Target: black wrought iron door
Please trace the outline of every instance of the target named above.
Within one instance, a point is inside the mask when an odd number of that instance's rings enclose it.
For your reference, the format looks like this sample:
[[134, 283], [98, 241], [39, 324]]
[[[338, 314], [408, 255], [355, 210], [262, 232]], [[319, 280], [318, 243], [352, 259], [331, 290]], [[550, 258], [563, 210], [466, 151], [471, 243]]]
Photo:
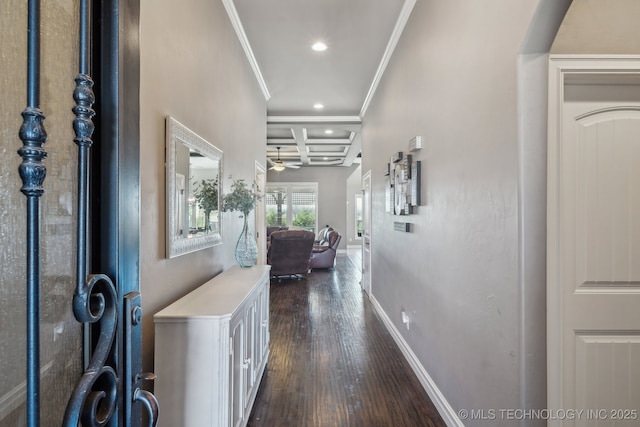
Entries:
[[[73, 314], [84, 330], [83, 363], [84, 369], [68, 401], [62, 422], [63, 426], [141, 426], [143, 409], [149, 425], [156, 425], [158, 408], [154, 395], [143, 389], [143, 381], [153, 379], [153, 374], [141, 373], [141, 327], [142, 307], [139, 289], [139, 107], [138, 102], [139, 70], [138, 26], [139, 2], [135, 0], [80, 0], [71, 4], [79, 5], [78, 73], [75, 79], [73, 121], [74, 139], [68, 143], [77, 151], [76, 228], [76, 284], [72, 302]], [[47, 174], [45, 143], [47, 138], [44, 123], [46, 106], [40, 107], [41, 55], [40, 0], [28, 0], [27, 106], [24, 111], [20, 137], [22, 141], [20, 175], [23, 184], [21, 190], [26, 197], [26, 247], [27, 329], [26, 422], [28, 427], [39, 427], [42, 421], [41, 394], [40, 332], [41, 244], [40, 230], [42, 218], [48, 214], [40, 209], [40, 201], [45, 191], [44, 181]]]

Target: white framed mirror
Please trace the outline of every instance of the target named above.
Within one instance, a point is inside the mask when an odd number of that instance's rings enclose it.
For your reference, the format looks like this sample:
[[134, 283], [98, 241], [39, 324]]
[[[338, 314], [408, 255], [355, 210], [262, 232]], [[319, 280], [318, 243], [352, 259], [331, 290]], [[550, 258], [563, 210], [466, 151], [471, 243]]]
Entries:
[[221, 195], [223, 152], [172, 117], [166, 116], [166, 185], [167, 227], [166, 231], [167, 255], [171, 258], [213, 246], [222, 243], [220, 206], [222, 206]]

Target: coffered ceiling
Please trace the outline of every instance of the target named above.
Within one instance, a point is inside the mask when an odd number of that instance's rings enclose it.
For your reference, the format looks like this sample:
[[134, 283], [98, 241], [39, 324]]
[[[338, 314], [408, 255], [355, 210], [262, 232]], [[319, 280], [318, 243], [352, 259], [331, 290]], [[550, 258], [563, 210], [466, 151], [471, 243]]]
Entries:
[[[246, 53], [267, 102], [267, 157], [271, 166], [278, 158], [292, 167], [323, 166], [349, 166], [358, 161], [361, 147], [361, 121], [416, 0], [222, 0]], [[312, 45], [318, 42], [325, 43], [326, 51], [313, 51]], [[324, 108], [313, 108], [321, 103]]]

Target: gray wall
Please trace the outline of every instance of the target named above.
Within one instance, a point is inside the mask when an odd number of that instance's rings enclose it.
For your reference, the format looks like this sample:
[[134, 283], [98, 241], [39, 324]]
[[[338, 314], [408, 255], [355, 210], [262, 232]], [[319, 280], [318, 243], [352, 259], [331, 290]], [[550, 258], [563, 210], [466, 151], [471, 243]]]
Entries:
[[281, 172], [268, 171], [267, 178], [267, 183], [276, 182], [318, 182], [318, 228], [328, 224], [340, 232], [343, 236], [338, 249], [346, 249], [347, 245], [347, 241], [344, 237], [347, 229], [347, 214], [346, 210], [347, 190], [347, 179], [353, 172], [356, 166], [350, 167], [305, 167], [298, 169], [286, 169]]
[[229, 175], [252, 182], [255, 174], [255, 160], [264, 161], [266, 154], [266, 103], [221, 1], [187, 0], [180, 2], [165, 0], [142, 0], [141, 5], [141, 109], [140, 126], [141, 148], [141, 285], [145, 315], [143, 321], [143, 364], [145, 370], [153, 370], [153, 314], [235, 263], [232, 253], [243, 222], [235, 213], [224, 213], [222, 220], [223, 245], [170, 259], [165, 255], [165, 116], [170, 115], [224, 152], [223, 169], [224, 174], [223, 189], [228, 192], [230, 185]]
[[551, 54], [637, 54], [639, 48], [640, 28], [637, 21], [640, 14], [640, 3], [636, 0], [574, 0], [560, 29], [551, 49]]
[[[454, 411], [501, 408], [545, 408], [545, 309], [544, 254], [546, 86], [545, 73], [546, 55], [569, 2], [500, 0], [491, 2], [417, 2], [372, 103], [364, 117], [362, 171], [372, 170], [372, 294]], [[394, 151], [407, 151], [410, 138], [421, 134], [425, 147], [414, 156], [423, 163], [423, 204], [414, 215], [402, 218], [414, 224], [411, 234], [393, 230], [394, 216], [384, 212], [384, 183], [382, 168]], [[498, 419], [487, 424], [469, 418], [464, 425], [513, 425], [513, 421]], [[403, 309], [409, 314], [411, 327], [408, 331], [400, 320]]]

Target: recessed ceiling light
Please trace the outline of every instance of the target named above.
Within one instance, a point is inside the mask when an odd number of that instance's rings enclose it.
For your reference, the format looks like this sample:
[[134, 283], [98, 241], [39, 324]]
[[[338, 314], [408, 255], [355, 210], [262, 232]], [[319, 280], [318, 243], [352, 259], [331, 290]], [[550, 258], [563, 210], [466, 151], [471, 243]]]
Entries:
[[330, 129], [326, 129], [328, 130], [325, 130], [325, 134], [332, 134], [333, 132], [334, 131]]
[[317, 42], [312, 45], [312, 49], [319, 52], [324, 51], [327, 49], [327, 45], [325, 43], [321, 42]]
[[321, 103], [317, 103], [313, 105], [313, 108], [316, 109], [323, 109], [324, 107], [325, 106]]

